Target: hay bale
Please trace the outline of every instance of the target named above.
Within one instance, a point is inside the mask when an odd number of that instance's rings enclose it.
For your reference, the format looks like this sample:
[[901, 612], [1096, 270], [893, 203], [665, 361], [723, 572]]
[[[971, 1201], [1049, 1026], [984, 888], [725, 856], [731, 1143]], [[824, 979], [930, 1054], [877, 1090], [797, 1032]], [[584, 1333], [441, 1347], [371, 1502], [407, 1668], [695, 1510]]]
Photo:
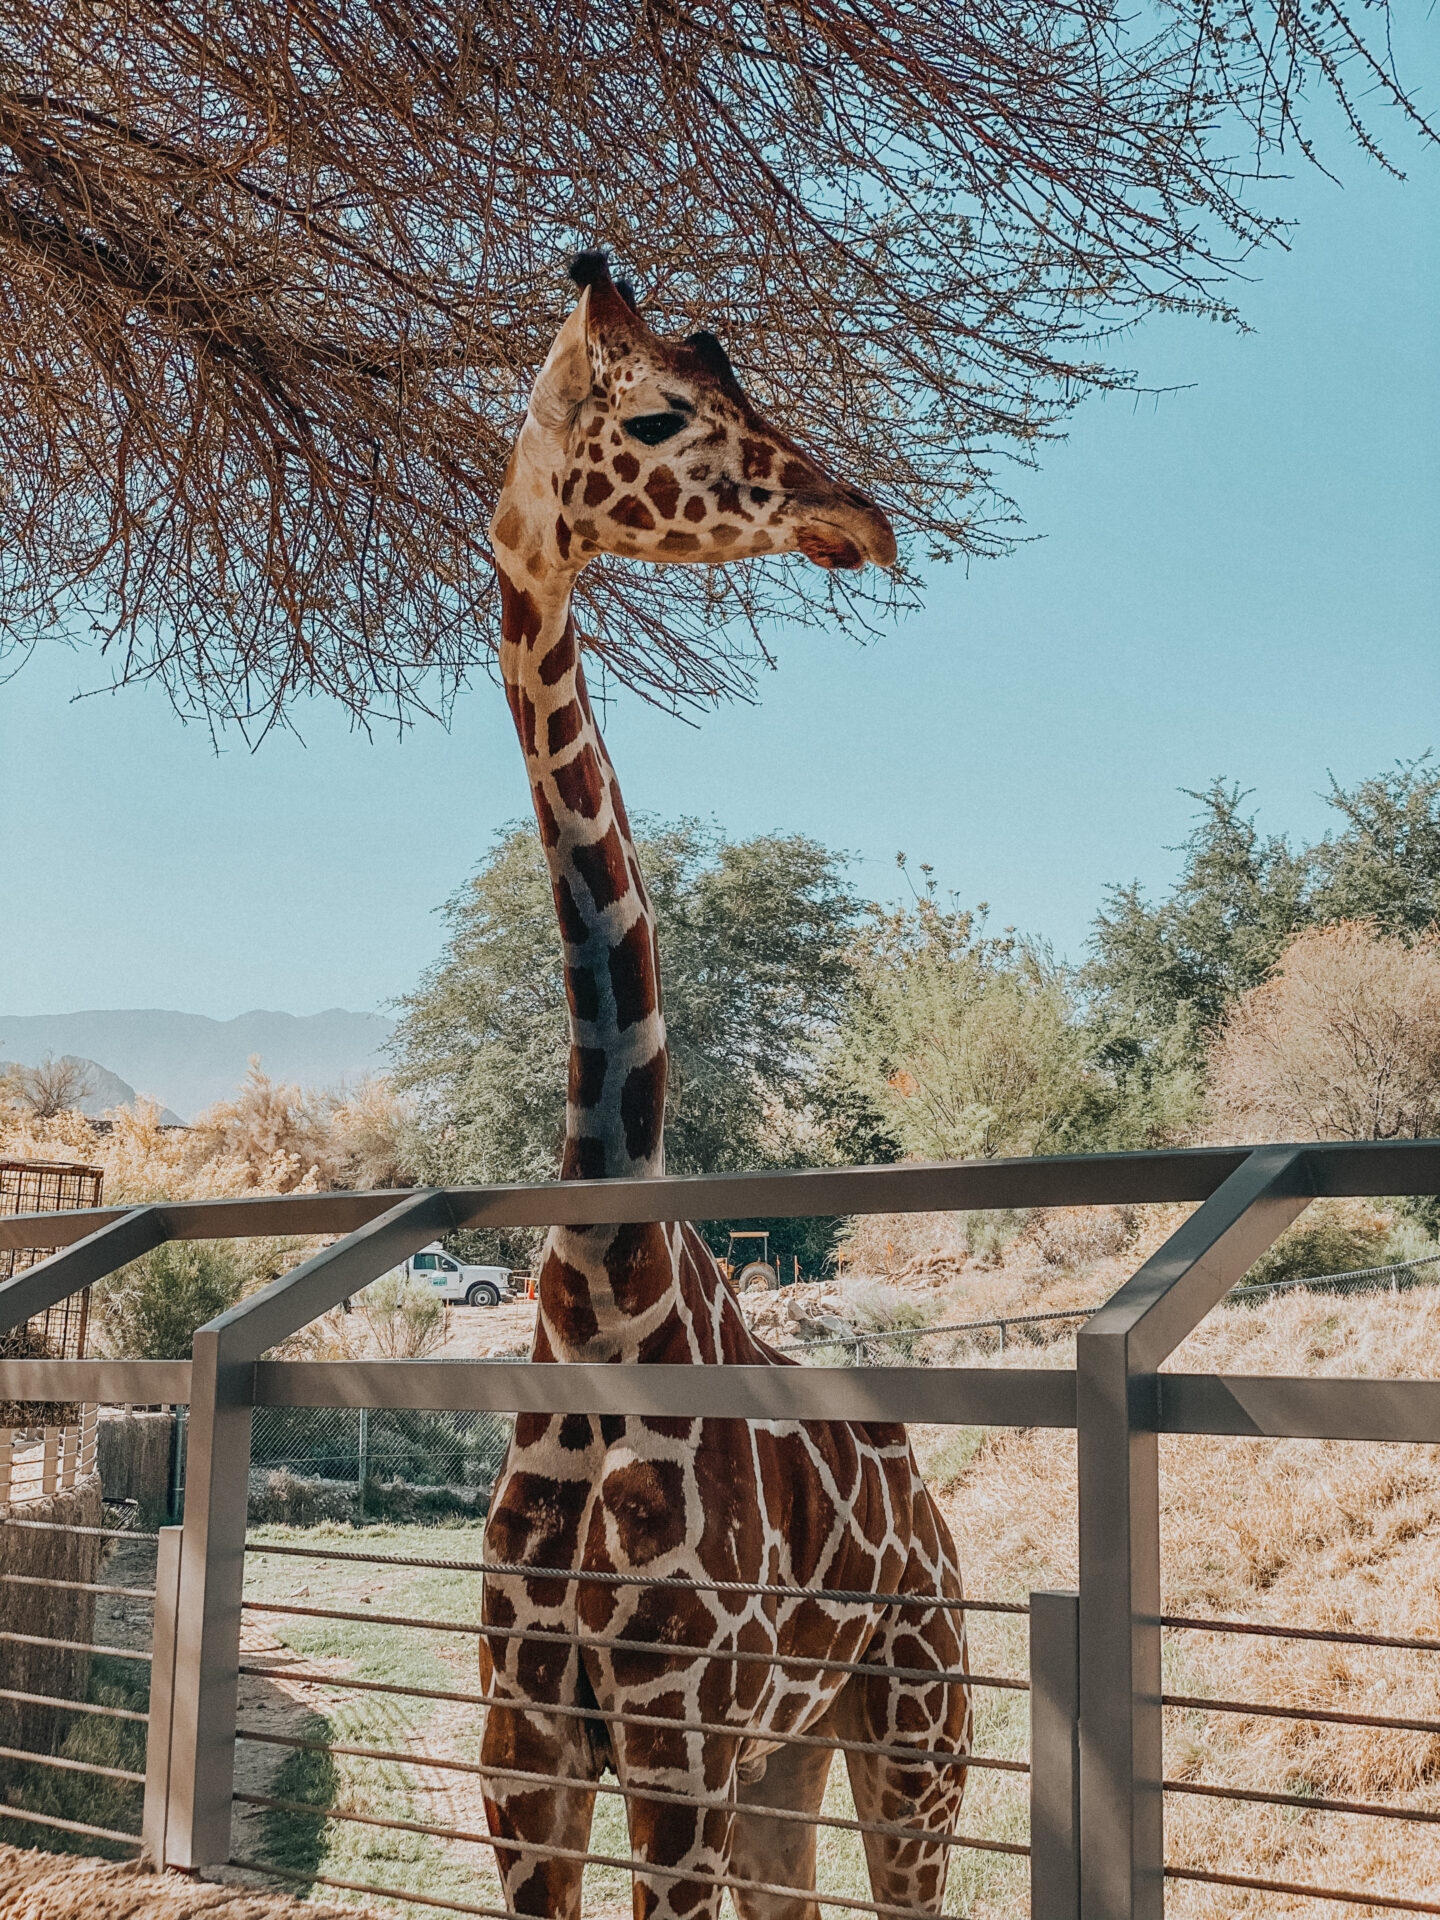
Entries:
[[[99, 1527], [104, 1524], [99, 1477], [93, 1475], [45, 1499], [0, 1509], [0, 1569], [9, 1574], [94, 1583], [98, 1577], [104, 1543], [92, 1535], [50, 1531], [9, 1523], [13, 1520], [58, 1523], [67, 1527]], [[0, 1630], [89, 1643], [94, 1640], [96, 1594], [65, 1588], [45, 1588], [0, 1581]], [[84, 1699], [89, 1677], [89, 1655], [62, 1649], [3, 1641], [6, 1685], [14, 1690], [64, 1699]], [[56, 1749], [72, 1717], [47, 1706], [0, 1699], [0, 1744], [48, 1754]]]
[[364, 1920], [366, 1909], [317, 1905], [234, 1886], [199, 1883], [173, 1873], [158, 1873], [141, 1863], [114, 1864], [0, 1845], [0, 1920], [191, 1920], [200, 1915], [209, 1920]]
[[96, 1467], [106, 1500], [134, 1500], [146, 1514], [165, 1511], [170, 1487], [170, 1468], [175, 1418], [170, 1412], [135, 1412], [122, 1408], [102, 1408], [98, 1422]]
[[[79, 1403], [21, 1402], [0, 1399], [0, 1428], [23, 1429], [48, 1426], [74, 1426], [80, 1419]], [[11, 1360], [42, 1359], [60, 1357], [57, 1344], [46, 1335], [42, 1325], [37, 1322], [29, 1322], [0, 1334], [0, 1359]]]

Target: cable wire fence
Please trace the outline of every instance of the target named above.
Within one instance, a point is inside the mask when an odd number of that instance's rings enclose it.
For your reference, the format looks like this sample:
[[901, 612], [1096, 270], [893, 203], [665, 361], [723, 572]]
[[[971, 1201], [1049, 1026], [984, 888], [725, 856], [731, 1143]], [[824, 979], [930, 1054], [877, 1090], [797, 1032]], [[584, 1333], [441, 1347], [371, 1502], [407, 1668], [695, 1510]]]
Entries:
[[[693, 1899], [729, 1891], [739, 1904], [818, 1896], [824, 1913], [912, 1920], [923, 1894], [912, 1876], [926, 1870], [950, 1883], [944, 1911], [1023, 1906], [1028, 1865], [1028, 1603], [944, 1594], [594, 1573], [544, 1585], [606, 1591], [620, 1631], [506, 1626], [500, 1604], [482, 1629], [493, 1669], [480, 1656], [482, 1582], [513, 1596], [535, 1573], [466, 1551], [390, 1552], [383, 1543], [342, 1546], [263, 1528], [248, 1541], [232, 1866], [281, 1880], [485, 1916], [510, 1916], [503, 1841], [492, 1837], [486, 1804], [532, 1790], [594, 1797], [593, 1818], [523, 1842], [523, 1857], [579, 1873], [584, 1914], [630, 1911], [632, 1873], [686, 1886]], [[530, 1748], [489, 1724], [517, 1673], [554, 1664], [599, 1659], [626, 1681], [622, 1706], [526, 1692]], [[635, 1826], [733, 1818], [741, 1838], [721, 1865], [706, 1845], [638, 1867]], [[864, 1623], [851, 1659], [786, 1646], [786, 1622], [819, 1605]], [[670, 1645], [656, 1638], [656, 1597], [712, 1603], [727, 1626], [722, 1644]], [[765, 1696], [773, 1700], [757, 1770], [735, 1730]], [[878, 1621], [904, 1620], [904, 1658], [865, 1651]], [[925, 1730], [895, 1704], [947, 1696], [950, 1713]]]
[[15, 1845], [125, 1859], [138, 1848], [146, 1776], [156, 1533], [137, 1524], [134, 1502], [103, 1503], [94, 1473], [41, 1501], [0, 1512], [0, 1797], [0, 1838]]

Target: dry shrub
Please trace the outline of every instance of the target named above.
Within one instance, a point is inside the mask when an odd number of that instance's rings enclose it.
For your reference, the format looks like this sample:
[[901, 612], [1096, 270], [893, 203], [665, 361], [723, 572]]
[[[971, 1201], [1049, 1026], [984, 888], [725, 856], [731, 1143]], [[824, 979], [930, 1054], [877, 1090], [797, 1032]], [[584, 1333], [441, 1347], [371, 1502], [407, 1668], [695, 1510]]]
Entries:
[[922, 1265], [933, 1269], [962, 1267], [972, 1257], [965, 1214], [947, 1212], [858, 1215], [844, 1233], [837, 1263], [857, 1275], [887, 1276]]
[[1120, 1253], [1135, 1241], [1141, 1218], [1140, 1209], [1128, 1206], [1074, 1206], [1038, 1210], [1026, 1228], [1026, 1237], [1049, 1267], [1064, 1268], [1087, 1266]]
[[1286, 948], [1271, 978], [1242, 997], [1226, 1020], [1211, 1057], [1211, 1103], [1221, 1130], [1240, 1139], [1431, 1137], [1440, 1131], [1440, 932], [1433, 930], [1409, 945], [1381, 935], [1371, 921], [1347, 921], [1298, 935]]
[[435, 1351], [444, 1341], [444, 1306], [427, 1287], [398, 1271], [383, 1276], [358, 1295], [358, 1308], [367, 1326], [373, 1351], [388, 1359], [419, 1359]]
[[179, 1874], [159, 1873], [143, 1863], [110, 1864], [0, 1845], [0, 1920], [141, 1920], [196, 1920], [203, 1915], [212, 1920], [358, 1920], [363, 1920], [364, 1909], [313, 1904], [237, 1886], [200, 1884]]

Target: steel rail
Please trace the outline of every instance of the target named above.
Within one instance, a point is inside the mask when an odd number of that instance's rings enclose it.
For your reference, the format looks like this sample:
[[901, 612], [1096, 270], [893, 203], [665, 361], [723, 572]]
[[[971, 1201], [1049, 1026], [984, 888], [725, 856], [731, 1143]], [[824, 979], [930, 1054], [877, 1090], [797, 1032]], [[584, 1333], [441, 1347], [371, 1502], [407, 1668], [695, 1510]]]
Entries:
[[1167, 1780], [1162, 1783], [1165, 1791], [1253, 1804], [1285, 1806], [1307, 1811], [1364, 1816], [1400, 1820], [1431, 1825], [1440, 1825], [1440, 1811], [1400, 1808], [1381, 1803], [1356, 1802], [1251, 1789], [1232, 1788], [1216, 1784]]
[[[432, 1360], [256, 1361], [246, 1368], [250, 1406], [401, 1407], [433, 1410], [730, 1420], [740, 1422], [848, 1421], [861, 1423], [1075, 1427], [1075, 1375], [1060, 1367], [879, 1368], [805, 1367], [767, 1363], [717, 1366], [688, 1363], [494, 1362]], [[14, 1362], [14, 1368], [58, 1363]]]
[[[650, 1876], [785, 1899], [799, 1895], [808, 1901], [818, 1897], [807, 1888], [710, 1872], [702, 1868], [674, 1866], [530, 1841], [500, 1838], [477, 1831], [333, 1809], [246, 1792], [236, 1792], [232, 1798], [238, 1803], [271, 1810], [302, 1814], [323, 1821], [336, 1821], [486, 1846], [495, 1851], [503, 1848], [540, 1859], [557, 1859], [580, 1865], [613, 1868], [641, 1877]], [[866, 1901], [836, 1894], [820, 1896], [822, 1904], [875, 1915], [878, 1920], [915, 1920], [915, 1909], [888, 1902]], [[969, 1849], [1029, 1857], [1028, 1845], [966, 1836], [959, 1843]]]
[[1028, 1681], [1005, 1677], [978, 1676], [963, 1670], [897, 1667], [808, 1656], [656, 1642], [592, 1634], [573, 1634], [547, 1629], [508, 1628], [483, 1624], [432, 1620], [422, 1617], [246, 1600], [241, 1603], [244, 1610], [458, 1634], [477, 1638], [515, 1640], [640, 1654], [659, 1659], [706, 1660], [800, 1668], [818, 1672], [918, 1680], [933, 1684], [944, 1682], [1028, 1691]]
[[1390, 1717], [1329, 1710], [1232, 1701], [1167, 1694], [1162, 1696], [1162, 1705], [1173, 1708], [1270, 1717], [1325, 1724], [1420, 1732], [1440, 1737], [1440, 1721]]
[[1161, 1614], [1159, 1623], [1165, 1628], [1238, 1633], [1267, 1637], [1308, 1640], [1331, 1644], [1342, 1644], [1411, 1651], [1440, 1652], [1440, 1640], [1373, 1634], [1352, 1630], [1313, 1628], [1266, 1623]]
[[626, 1787], [603, 1780], [461, 1761], [399, 1750], [378, 1749], [347, 1744], [303, 1740], [297, 1737], [256, 1731], [244, 1733], [237, 1729], [237, 1738], [310, 1752], [348, 1756], [461, 1773], [482, 1778], [524, 1782], [548, 1789], [572, 1786], [626, 1800], [637, 1798], [658, 1804], [746, 1814], [804, 1825], [947, 1846], [962, 1846], [967, 1843], [955, 1835], [932, 1835], [921, 1829], [885, 1822], [868, 1822], [765, 1805], [750, 1806], [740, 1801], [713, 1796], [681, 1793], [649, 1786]]
[[44, 1826], [139, 1848], [142, 1843], [139, 1835], [74, 1821], [28, 1810], [9, 1804], [0, 1805], [0, 1819]]
[[[978, 1767], [1001, 1771], [1030, 1771], [1026, 1763], [972, 1754], [962, 1755], [890, 1744], [855, 1741], [789, 1732], [771, 1731], [764, 1735], [767, 1742], [901, 1760], [907, 1764], [925, 1764], [940, 1767]], [[241, 1662], [237, 1672], [250, 1677], [284, 1678], [299, 1684], [321, 1685], [343, 1692], [365, 1692], [470, 1705], [486, 1709], [498, 1703], [491, 1696], [457, 1690], [425, 1688], [294, 1670], [289, 1667], [266, 1667]], [[684, 1720], [562, 1704], [525, 1702], [524, 1711], [530, 1715], [600, 1721], [608, 1725], [635, 1726], [668, 1732], [697, 1733], [733, 1737], [737, 1729], [724, 1723]]]
[[[1245, 1147], [1205, 1147], [1169, 1150], [690, 1176], [441, 1188], [459, 1227], [542, 1227], [767, 1217], [800, 1219], [833, 1215], [1205, 1201], [1257, 1150]], [[162, 1209], [168, 1237], [179, 1239], [241, 1238], [272, 1234], [350, 1234], [414, 1195], [413, 1189], [169, 1202]], [[1409, 1140], [1278, 1143], [1312, 1162], [1316, 1196], [1430, 1195], [1440, 1188], [1440, 1142]], [[122, 1207], [67, 1211], [0, 1219], [0, 1250], [46, 1243], [64, 1249], [136, 1211]]]
[[139, 1589], [109, 1586], [103, 1584], [13, 1573], [0, 1573], [0, 1583], [31, 1586], [48, 1589], [59, 1589], [153, 1600], [155, 1596], [155, 1589]]
[[112, 1655], [122, 1658], [146, 1662], [152, 1661], [153, 1655], [147, 1651], [132, 1650], [116, 1646], [57, 1639], [11, 1631], [0, 1631], [0, 1641], [13, 1642], [65, 1650], [72, 1650], [95, 1654]]
[[[69, 1771], [101, 1776], [132, 1784], [145, 1785], [145, 1773], [32, 1752], [0, 1745], [0, 1758], [24, 1762]], [[0, 1802], [0, 1818], [4, 1815], [5, 1805]]]
[[1357, 1905], [1367, 1905], [1397, 1911], [1440, 1915], [1440, 1903], [1430, 1903], [1403, 1897], [1316, 1887], [1303, 1884], [1168, 1865], [1164, 1869], [1165, 1878], [1253, 1890], [1297, 1895], [1307, 1898], [1329, 1900]]
[[0, 1698], [23, 1703], [55, 1707], [69, 1712], [148, 1724], [148, 1713], [93, 1703], [68, 1700], [14, 1689], [0, 1688]]
[[[459, 1228], [576, 1226], [756, 1217], [805, 1218], [876, 1212], [961, 1211], [1012, 1206], [1048, 1206], [1205, 1200], [1245, 1159], [1249, 1150], [1243, 1147], [1059, 1156], [689, 1176], [442, 1188]], [[414, 1188], [177, 1202], [164, 1205], [164, 1228], [177, 1240], [231, 1238], [273, 1234], [350, 1234], [414, 1195]], [[119, 1207], [68, 1211], [0, 1220], [0, 1249], [43, 1243], [66, 1248], [124, 1219], [136, 1210]], [[1374, 1192], [1374, 1169], [1364, 1168], [1364, 1143], [1337, 1143], [1350, 1153], [1332, 1157], [1340, 1181], [1353, 1161], [1370, 1177], [1355, 1191]], [[1391, 1160], [1415, 1159], [1422, 1191], [1428, 1170], [1407, 1143], [1385, 1143]], [[1407, 1190], [1397, 1168], [1385, 1176], [1396, 1192]]]
[[471, 1572], [502, 1577], [640, 1587], [653, 1590], [702, 1592], [831, 1601], [894, 1607], [1029, 1615], [1029, 1602], [1010, 1602], [868, 1590], [843, 1590], [728, 1581], [716, 1581], [568, 1568], [548, 1569], [525, 1563], [495, 1563], [400, 1555], [370, 1554], [352, 1550], [247, 1541], [246, 1552], [426, 1569]]

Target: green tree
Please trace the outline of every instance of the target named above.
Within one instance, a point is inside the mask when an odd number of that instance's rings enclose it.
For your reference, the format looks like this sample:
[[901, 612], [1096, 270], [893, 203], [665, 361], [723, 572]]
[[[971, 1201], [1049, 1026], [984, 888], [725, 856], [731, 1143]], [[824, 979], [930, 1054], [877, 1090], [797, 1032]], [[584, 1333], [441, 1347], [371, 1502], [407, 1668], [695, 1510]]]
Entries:
[[1104, 999], [1119, 1034], [1126, 1028], [1148, 1040], [1173, 1028], [1184, 1015], [1198, 1032], [1209, 1030], [1232, 1001], [1263, 979], [1289, 936], [1308, 920], [1306, 859], [1293, 853], [1284, 836], [1262, 837], [1242, 809], [1249, 794], [1219, 778], [1209, 788], [1190, 795], [1201, 804], [1197, 823], [1182, 845], [1184, 859], [1179, 879], [1169, 897], [1152, 907], [1136, 882], [1111, 888], [1092, 932], [1095, 960], [1086, 978]]
[[189, 1359], [196, 1329], [238, 1302], [254, 1275], [232, 1242], [169, 1242], [107, 1277], [96, 1289], [95, 1311], [102, 1342], [108, 1353], [129, 1358]]
[[1440, 767], [1428, 753], [1344, 790], [1332, 779], [1328, 800], [1345, 822], [1342, 832], [1317, 844], [1308, 854], [1311, 913], [1317, 923], [1328, 924], [1343, 920], [1372, 919], [1380, 929], [1413, 938], [1440, 922]]
[[1040, 948], [983, 933], [983, 915], [940, 902], [927, 868], [927, 880], [912, 902], [892, 911], [875, 906], [853, 949], [854, 981], [833, 1070], [850, 1084], [905, 1153], [933, 1159], [1035, 1152], [1057, 1143], [1083, 1099], [1084, 1050], [1067, 978]]
[[[857, 911], [840, 856], [801, 836], [763, 836], [737, 843], [693, 820], [643, 830], [638, 843], [659, 927], [671, 1067], [666, 1139], [668, 1169], [688, 1173], [806, 1164], [837, 1157], [825, 1112], [827, 1082], [816, 1044], [837, 1025], [850, 981], [846, 949]], [[443, 908], [449, 935], [441, 957], [408, 998], [391, 1044], [397, 1084], [417, 1096], [419, 1107], [410, 1153], [423, 1179], [446, 1183], [554, 1179], [564, 1133], [567, 1031], [560, 948], [546, 868], [533, 828], [517, 825], [502, 832], [476, 874]], [[813, 1266], [828, 1244], [829, 1228], [798, 1222], [775, 1224], [777, 1253]], [[475, 1245], [516, 1263], [530, 1256], [533, 1236], [486, 1236]]]
[[1201, 805], [1195, 827], [1179, 849], [1184, 855], [1180, 876], [1169, 895], [1152, 905], [1136, 882], [1112, 888], [1092, 932], [1094, 958], [1085, 975], [1105, 1044], [1119, 1063], [1168, 1051], [1198, 1062], [1221, 1017], [1242, 995], [1261, 985], [1296, 932], [1346, 919], [1373, 919], [1381, 928], [1413, 939], [1440, 916], [1440, 770], [1429, 753], [1345, 789], [1332, 779], [1326, 799], [1341, 819], [1339, 830], [1297, 851], [1284, 836], [1263, 837], [1243, 808], [1249, 794], [1220, 778], [1193, 796]]

